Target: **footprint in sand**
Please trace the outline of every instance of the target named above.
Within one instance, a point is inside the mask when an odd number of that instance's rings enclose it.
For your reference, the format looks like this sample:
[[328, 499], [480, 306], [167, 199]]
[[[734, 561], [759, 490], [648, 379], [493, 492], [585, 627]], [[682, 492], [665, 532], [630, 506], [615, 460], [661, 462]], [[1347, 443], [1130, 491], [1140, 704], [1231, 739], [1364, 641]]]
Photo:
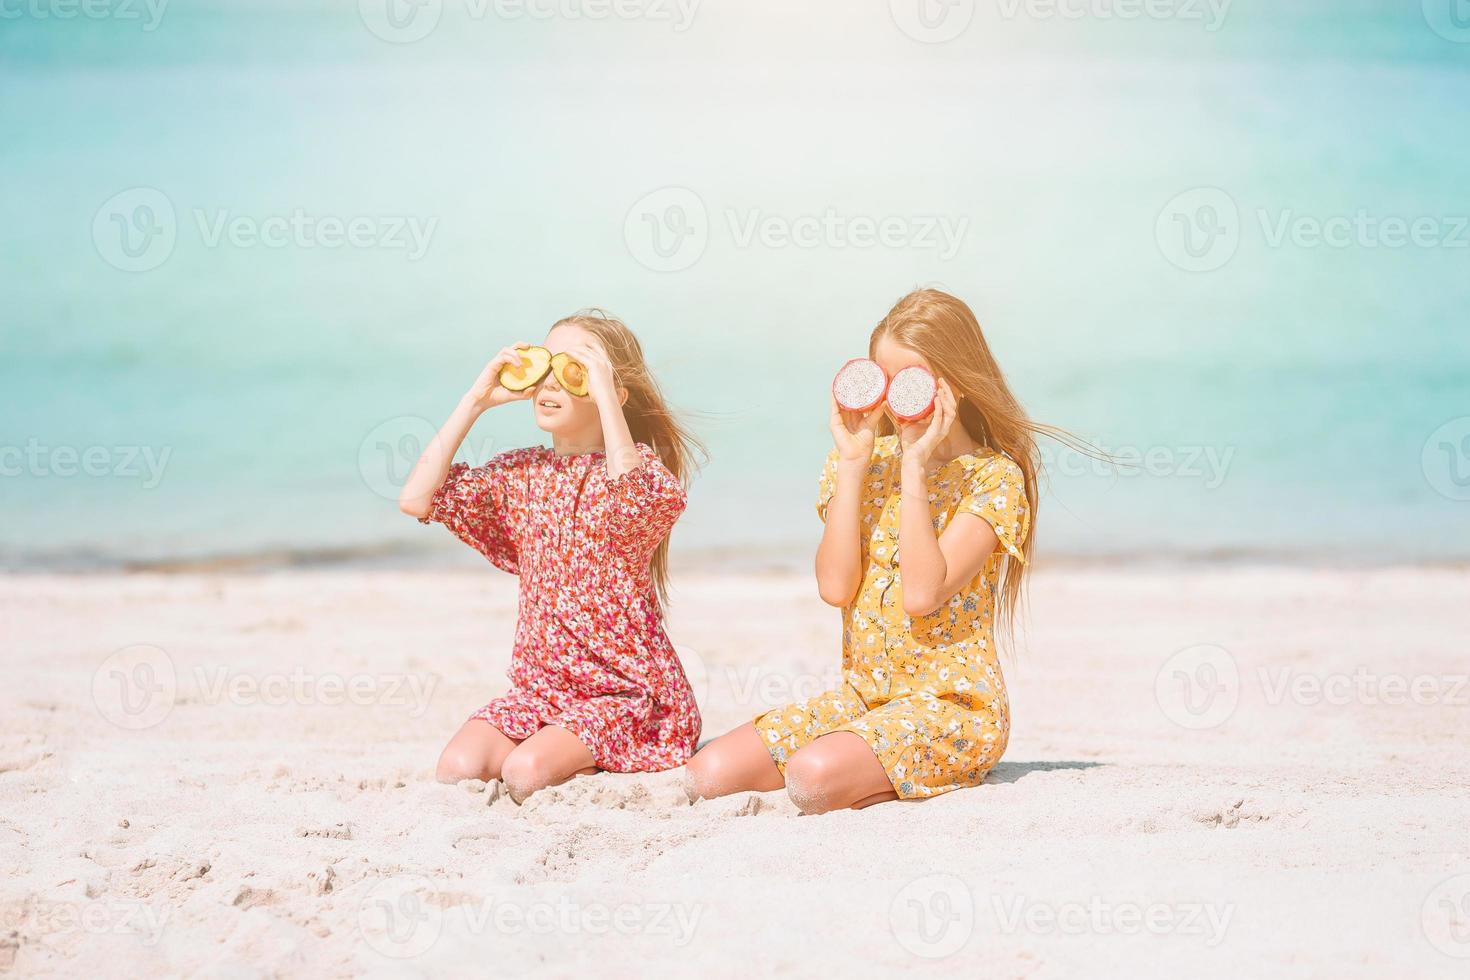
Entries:
[[232, 906], [243, 910], [258, 906], [267, 906], [274, 903], [277, 897], [273, 890], [242, 885], [235, 889], [228, 902]]
[[353, 840], [353, 834], [352, 825], [348, 823], [337, 823], [331, 826], [318, 828], [296, 827], [295, 836], [302, 838], [321, 838], [343, 840]]
[[1243, 824], [1259, 824], [1271, 821], [1277, 816], [1258, 805], [1243, 798], [1237, 798], [1230, 804], [1223, 806], [1206, 806], [1194, 809], [1190, 814], [1192, 820], [1211, 828], [1235, 829]]

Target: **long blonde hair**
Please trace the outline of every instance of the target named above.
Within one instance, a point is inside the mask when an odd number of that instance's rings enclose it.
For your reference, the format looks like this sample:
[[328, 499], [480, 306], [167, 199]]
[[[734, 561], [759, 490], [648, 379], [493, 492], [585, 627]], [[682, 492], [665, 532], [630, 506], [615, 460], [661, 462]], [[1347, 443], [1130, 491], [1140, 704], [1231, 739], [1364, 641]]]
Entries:
[[[1030, 531], [1019, 546], [1028, 563], [1032, 555], [1038, 502], [1038, 480], [1043, 465], [1036, 435], [1050, 435], [1071, 444], [1074, 440], [1065, 431], [1031, 421], [1011, 390], [984, 337], [976, 315], [963, 301], [939, 289], [918, 289], [900, 299], [874, 329], [870, 338], [870, 356], [875, 355], [879, 339], [886, 337], [921, 354], [953, 390], [959, 402], [959, 420], [969, 435], [983, 446], [1005, 454], [1021, 468], [1031, 515]], [[1017, 611], [1023, 600], [1027, 564], [1006, 553], [997, 603], [997, 620], [1008, 635], [1013, 635]], [[880, 434], [891, 434], [895, 428], [885, 415], [879, 429]]]
[[[698, 465], [696, 458], [708, 459], [707, 449], [669, 406], [646, 363], [641, 344], [625, 323], [599, 309], [586, 309], [558, 321], [552, 326], [575, 325], [588, 331], [602, 343], [613, 366], [617, 384], [627, 390], [628, 396], [623, 409], [633, 440], [650, 446], [669, 470], [687, 488]], [[650, 574], [661, 606], [667, 606], [669, 575], [669, 537], [664, 537], [651, 558]]]

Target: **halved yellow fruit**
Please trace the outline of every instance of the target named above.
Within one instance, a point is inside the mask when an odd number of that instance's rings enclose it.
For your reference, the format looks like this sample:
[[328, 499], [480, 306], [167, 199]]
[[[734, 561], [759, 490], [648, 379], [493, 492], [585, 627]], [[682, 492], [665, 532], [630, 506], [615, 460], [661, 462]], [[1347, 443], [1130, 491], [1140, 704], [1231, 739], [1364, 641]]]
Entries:
[[585, 367], [566, 353], [558, 353], [551, 358], [549, 366], [563, 389], [574, 396], [585, 397], [588, 392], [588, 379]]
[[546, 348], [537, 345], [520, 349], [520, 363], [503, 367], [499, 375], [499, 382], [502, 387], [515, 392], [525, 391], [540, 382], [550, 368], [552, 361], [552, 356]]

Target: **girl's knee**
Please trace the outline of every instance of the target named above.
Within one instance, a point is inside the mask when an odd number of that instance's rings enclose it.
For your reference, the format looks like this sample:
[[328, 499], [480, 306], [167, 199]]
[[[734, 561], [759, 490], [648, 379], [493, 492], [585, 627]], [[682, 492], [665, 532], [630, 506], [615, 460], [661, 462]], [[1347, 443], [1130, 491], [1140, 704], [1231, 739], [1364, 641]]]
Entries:
[[550, 757], [533, 746], [521, 746], [511, 752], [502, 765], [500, 776], [510, 797], [519, 804], [534, 793], [559, 781], [553, 762]]
[[474, 751], [450, 744], [441, 754], [436, 767], [436, 779], [442, 783], [455, 783], [465, 779], [488, 778], [484, 771], [486, 767], [483, 759], [477, 757]]
[[823, 752], [808, 749], [796, 752], [787, 762], [785, 776], [788, 796], [803, 814], [819, 814], [843, 807], [847, 804], [837, 799], [839, 774], [832, 760]]
[[481, 779], [487, 781], [498, 777], [499, 773], [492, 770], [492, 760], [482, 747], [473, 743], [467, 744], [458, 738], [451, 741], [442, 752], [436, 767], [436, 778], [441, 783], [454, 783], [467, 779]]
[[684, 789], [691, 803], [704, 799], [711, 799], [737, 791], [739, 787], [732, 785], [734, 781], [734, 768], [726, 757], [715, 747], [707, 747], [703, 751], [696, 753], [686, 765], [683, 781]]

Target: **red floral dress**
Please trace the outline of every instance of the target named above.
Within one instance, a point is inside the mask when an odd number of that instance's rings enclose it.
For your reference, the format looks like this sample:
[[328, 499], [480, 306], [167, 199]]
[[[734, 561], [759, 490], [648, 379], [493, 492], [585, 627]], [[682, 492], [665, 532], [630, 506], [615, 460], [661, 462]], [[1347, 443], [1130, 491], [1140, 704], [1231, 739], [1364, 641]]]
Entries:
[[624, 772], [665, 770], [684, 764], [695, 749], [702, 724], [691, 687], [663, 627], [663, 618], [651, 578], [650, 559], [685, 507], [685, 490], [650, 447], [639, 443], [642, 466], [613, 480], [608, 477], [603, 453], [559, 456], [545, 446], [505, 451], [478, 468], [456, 463], [434, 498], [427, 521], [441, 522], [496, 566], [520, 577], [518, 618], [509, 674], [511, 689], [475, 713], [515, 740], [527, 738], [544, 725], [565, 727], [589, 748], [599, 768]]

